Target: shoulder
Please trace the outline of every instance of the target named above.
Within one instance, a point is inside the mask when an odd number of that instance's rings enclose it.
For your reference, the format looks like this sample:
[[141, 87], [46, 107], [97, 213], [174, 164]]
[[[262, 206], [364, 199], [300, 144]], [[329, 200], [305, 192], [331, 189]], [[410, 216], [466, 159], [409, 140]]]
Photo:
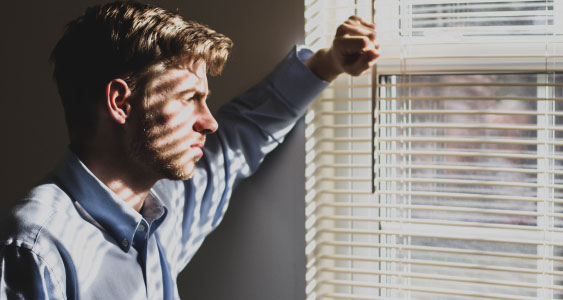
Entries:
[[50, 231], [56, 231], [65, 227], [57, 224], [63, 224], [70, 218], [78, 216], [70, 198], [60, 187], [53, 183], [43, 183], [31, 189], [22, 197], [2, 211], [0, 218], [0, 245], [4, 245], [16, 243], [20, 247], [30, 249], [34, 249], [40, 240], [42, 236]]
[[54, 183], [45, 183], [32, 188], [22, 197], [2, 211], [0, 217], [0, 258], [5, 264], [18, 265], [16, 274], [37, 275], [35, 279], [42, 278], [54, 286], [57, 293], [64, 291], [64, 285], [65, 271], [62, 267], [65, 262], [60, 251], [59, 239], [64, 233], [64, 227], [72, 227], [70, 220], [77, 215], [69, 196]]

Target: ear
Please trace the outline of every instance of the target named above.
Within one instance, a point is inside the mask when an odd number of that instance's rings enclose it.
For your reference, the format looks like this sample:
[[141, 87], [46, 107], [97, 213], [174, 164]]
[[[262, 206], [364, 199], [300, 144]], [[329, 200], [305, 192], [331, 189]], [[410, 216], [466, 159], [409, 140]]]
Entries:
[[131, 100], [131, 91], [127, 84], [124, 80], [120, 79], [113, 79], [107, 84], [106, 89], [106, 99], [105, 103], [109, 113], [109, 116], [115, 121], [120, 124], [124, 124], [130, 114], [131, 108], [130, 102]]

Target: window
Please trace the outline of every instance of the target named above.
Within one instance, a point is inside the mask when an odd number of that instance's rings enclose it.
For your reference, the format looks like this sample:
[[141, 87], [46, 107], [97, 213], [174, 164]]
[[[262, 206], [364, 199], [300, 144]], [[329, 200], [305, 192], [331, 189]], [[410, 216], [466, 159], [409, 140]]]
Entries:
[[307, 188], [307, 298], [315, 299], [563, 299], [563, 1], [555, 0], [482, 0], [468, 1], [440, 0], [316, 0], [308, 0], [306, 4], [306, 42], [318, 48], [328, 46], [336, 26], [352, 14], [375, 20], [383, 52], [376, 70], [360, 77], [341, 76], [317, 100], [306, 116]]

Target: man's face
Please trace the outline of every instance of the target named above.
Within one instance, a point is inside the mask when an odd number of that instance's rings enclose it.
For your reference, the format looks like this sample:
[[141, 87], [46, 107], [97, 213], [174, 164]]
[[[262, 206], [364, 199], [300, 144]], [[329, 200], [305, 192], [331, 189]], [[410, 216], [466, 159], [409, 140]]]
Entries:
[[138, 113], [134, 117], [130, 138], [127, 144], [134, 160], [138, 163], [147, 167], [151, 173], [155, 173], [160, 177], [177, 180], [187, 180], [194, 174], [195, 164], [203, 155], [202, 148], [204, 144], [206, 135], [217, 131], [218, 124], [211, 114], [206, 103], [206, 99], [209, 92], [207, 83], [205, 62], [199, 60], [189, 64], [189, 68], [171, 68], [151, 80], [147, 85], [146, 90], [147, 96], [136, 105]]

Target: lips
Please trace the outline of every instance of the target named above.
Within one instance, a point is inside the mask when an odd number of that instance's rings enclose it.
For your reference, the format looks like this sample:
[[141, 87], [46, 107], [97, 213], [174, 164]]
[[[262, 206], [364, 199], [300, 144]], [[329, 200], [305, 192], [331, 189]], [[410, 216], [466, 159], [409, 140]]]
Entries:
[[203, 156], [203, 152], [202, 149], [204, 145], [204, 142], [199, 142], [191, 145], [191, 149], [195, 152], [195, 156], [199, 157]]

